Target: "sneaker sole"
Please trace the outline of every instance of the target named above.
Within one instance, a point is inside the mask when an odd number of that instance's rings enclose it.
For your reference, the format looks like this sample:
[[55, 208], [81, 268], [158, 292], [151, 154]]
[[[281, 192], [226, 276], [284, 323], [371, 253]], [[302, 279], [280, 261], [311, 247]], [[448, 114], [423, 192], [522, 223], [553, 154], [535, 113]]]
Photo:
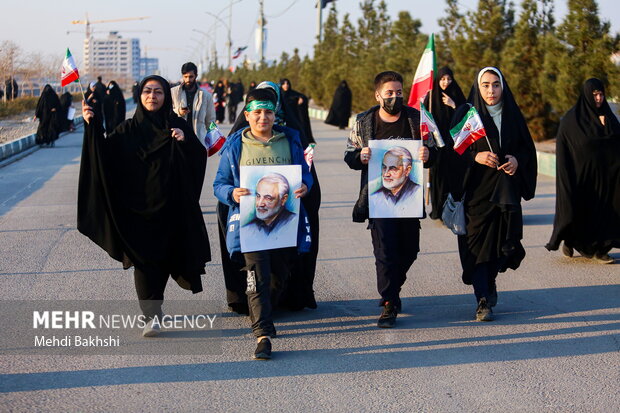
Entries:
[[394, 327], [394, 323], [390, 324], [385, 324], [379, 323], [378, 322], [377, 327], [382, 328], [392, 328]]
[[494, 320], [493, 316], [489, 316], [491, 315], [487, 316], [476, 316], [476, 321], [481, 322], [489, 322]]
[[269, 360], [271, 359], [271, 355], [268, 355], [264, 353], [258, 353], [260, 354], [256, 354], [253, 356], [254, 360]]
[[143, 332], [142, 336], [145, 337], [155, 337], [159, 335], [160, 334], [160, 330], [150, 330], [146, 332]]

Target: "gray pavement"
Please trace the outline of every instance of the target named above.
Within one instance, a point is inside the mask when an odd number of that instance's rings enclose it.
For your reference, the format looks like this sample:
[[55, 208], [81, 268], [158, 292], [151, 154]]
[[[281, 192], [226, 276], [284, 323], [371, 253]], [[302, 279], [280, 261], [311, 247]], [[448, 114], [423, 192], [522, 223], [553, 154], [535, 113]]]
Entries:
[[[403, 310], [394, 329], [382, 330], [375, 328], [379, 311], [370, 236], [364, 225], [351, 223], [351, 210], [358, 193], [359, 175], [342, 162], [346, 133], [317, 121], [312, 124], [318, 141], [315, 157], [323, 194], [321, 214], [321, 245], [315, 289], [320, 308], [294, 313], [280, 312], [275, 320], [279, 335], [274, 341], [274, 359], [264, 363], [250, 360], [254, 345], [247, 318], [226, 313], [217, 237], [212, 184], [218, 156], [210, 159], [201, 202], [214, 256], [203, 279], [205, 291], [193, 297], [170, 282], [166, 299], [216, 300], [223, 310], [223, 354], [214, 356], [0, 356], [0, 411], [275, 411], [496, 412], [620, 412], [620, 253], [614, 249], [615, 265], [598, 265], [581, 258], [569, 259], [543, 249], [552, 229], [555, 184], [551, 178], [539, 177], [537, 198], [524, 204], [526, 258], [519, 270], [499, 275], [499, 302], [494, 323], [474, 323], [475, 300], [470, 287], [462, 284], [455, 236], [428, 218], [422, 222], [421, 251], [403, 291]], [[76, 230], [76, 200], [81, 141], [80, 131], [62, 138], [53, 149], [44, 148], [0, 170], [0, 289], [3, 299], [135, 299], [132, 275]]]

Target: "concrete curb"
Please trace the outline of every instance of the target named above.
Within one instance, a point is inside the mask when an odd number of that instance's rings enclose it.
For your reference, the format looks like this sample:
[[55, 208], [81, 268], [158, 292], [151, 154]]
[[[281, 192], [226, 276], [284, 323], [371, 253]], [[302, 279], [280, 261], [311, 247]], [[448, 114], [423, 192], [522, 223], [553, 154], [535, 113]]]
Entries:
[[[556, 158], [555, 154], [540, 151], [536, 151], [537, 155], [538, 165], [538, 173], [544, 175], [555, 177], [556, 175]], [[322, 109], [314, 108], [309, 108], [309, 116], [316, 119], [321, 120], [325, 120], [327, 117], [328, 111]], [[356, 116], [351, 116], [349, 120], [349, 128], [352, 128], [355, 122]]]

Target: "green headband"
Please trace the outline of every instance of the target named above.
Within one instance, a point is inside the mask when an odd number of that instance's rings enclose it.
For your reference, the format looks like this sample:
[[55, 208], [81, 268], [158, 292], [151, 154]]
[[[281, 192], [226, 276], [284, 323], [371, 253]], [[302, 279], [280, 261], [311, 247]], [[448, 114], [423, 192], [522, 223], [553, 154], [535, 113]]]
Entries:
[[273, 102], [266, 100], [262, 101], [258, 100], [254, 100], [247, 104], [245, 108], [245, 111], [250, 112], [256, 110], [263, 109], [268, 110], [275, 111], [275, 105]]

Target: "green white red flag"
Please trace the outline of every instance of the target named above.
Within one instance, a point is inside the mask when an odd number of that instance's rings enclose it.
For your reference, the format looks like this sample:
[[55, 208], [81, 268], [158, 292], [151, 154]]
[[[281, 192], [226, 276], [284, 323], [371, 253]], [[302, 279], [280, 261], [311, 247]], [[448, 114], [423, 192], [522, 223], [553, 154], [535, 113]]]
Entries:
[[217, 126], [215, 122], [211, 122], [208, 128], [207, 133], [202, 143], [206, 147], [208, 156], [211, 156], [219, 151], [224, 144], [226, 140], [225, 136], [221, 132]]
[[76, 63], [69, 49], [67, 47], [66, 55], [62, 65], [61, 74], [61, 88], [73, 82], [79, 81], [79, 75]]
[[436, 145], [440, 148], [446, 146], [442, 138], [438, 128], [431, 113], [427, 111], [423, 103], [420, 103], [420, 133], [423, 140], [428, 140], [431, 136], [434, 138]]
[[421, 101], [432, 88], [434, 76], [437, 71], [436, 64], [434, 38], [434, 34], [431, 34], [423, 53], [415, 73], [411, 90], [408, 101], [408, 105], [419, 110]]
[[454, 150], [461, 155], [462, 155], [469, 146], [481, 138], [486, 137], [486, 131], [479, 115], [475, 107], [473, 105], [460, 122], [455, 127], [450, 130], [450, 133], [454, 141]]

